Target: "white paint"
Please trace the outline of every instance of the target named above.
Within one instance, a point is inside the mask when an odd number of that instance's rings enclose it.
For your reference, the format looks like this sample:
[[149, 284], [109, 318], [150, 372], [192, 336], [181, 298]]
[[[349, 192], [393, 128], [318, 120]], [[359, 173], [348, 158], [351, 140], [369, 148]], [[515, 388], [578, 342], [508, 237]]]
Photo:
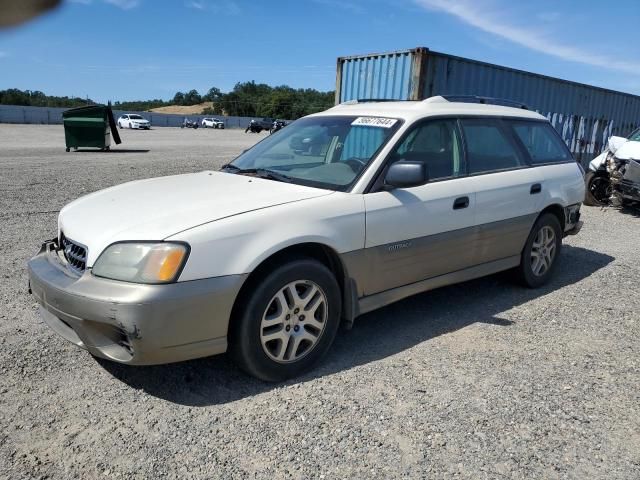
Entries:
[[155, 178], [126, 183], [87, 195], [69, 204], [62, 209], [59, 216], [59, 227], [67, 237], [88, 247], [88, 266], [92, 266], [100, 252], [112, 242], [127, 240], [161, 240], [180, 231], [205, 223], [272, 206], [332, 194], [330, 191], [262, 179], [219, 172], [201, 172], [190, 174]]

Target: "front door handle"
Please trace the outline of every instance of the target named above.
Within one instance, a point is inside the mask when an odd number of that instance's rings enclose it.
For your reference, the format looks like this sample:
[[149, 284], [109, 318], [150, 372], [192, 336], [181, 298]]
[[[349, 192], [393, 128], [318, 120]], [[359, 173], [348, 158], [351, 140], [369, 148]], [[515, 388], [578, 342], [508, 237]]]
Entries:
[[466, 196], [462, 197], [456, 198], [453, 204], [453, 208], [454, 210], [467, 208], [469, 205], [469, 197]]
[[536, 194], [541, 192], [542, 188], [542, 187], [540, 183], [535, 183], [537, 184], [533, 184], [530, 189], [530, 194]]

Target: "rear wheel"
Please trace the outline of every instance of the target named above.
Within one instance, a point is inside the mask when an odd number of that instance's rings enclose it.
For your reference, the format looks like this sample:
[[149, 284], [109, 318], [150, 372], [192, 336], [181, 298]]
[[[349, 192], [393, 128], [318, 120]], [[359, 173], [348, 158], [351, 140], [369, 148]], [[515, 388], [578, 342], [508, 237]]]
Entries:
[[585, 205], [592, 206], [602, 206], [608, 204], [608, 200], [611, 194], [611, 184], [608, 175], [604, 172], [596, 172], [590, 171], [585, 174]]
[[339, 323], [341, 304], [340, 290], [332, 273], [322, 263], [309, 259], [299, 259], [283, 265], [248, 286], [249, 290], [242, 300], [243, 304], [234, 319], [230, 333], [230, 352], [239, 366], [249, 374], [266, 381], [281, 381], [306, 372], [325, 354], [333, 342]]
[[531, 288], [537, 288], [547, 283], [550, 279], [555, 269], [562, 245], [562, 233], [560, 223], [557, 217], [550, 213], [545, 213], [535, 223], [530, 233], [522, 253], [520, 266], [518, 268], [518, 272], [522, 282], [527, 286]]

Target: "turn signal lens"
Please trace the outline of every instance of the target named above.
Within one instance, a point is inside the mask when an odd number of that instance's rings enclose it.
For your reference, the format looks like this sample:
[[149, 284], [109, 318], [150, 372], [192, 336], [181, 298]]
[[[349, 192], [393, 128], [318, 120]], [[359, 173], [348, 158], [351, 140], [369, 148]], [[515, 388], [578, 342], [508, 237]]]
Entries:
[[143, 270], [142, 275], [144, 279], [156, 282], [171, 282], [176, 276], [183, 263], [184, 258], [186, 254], [186, 249], [173, 245], [168, 248], [155, 248], [151, 250]]

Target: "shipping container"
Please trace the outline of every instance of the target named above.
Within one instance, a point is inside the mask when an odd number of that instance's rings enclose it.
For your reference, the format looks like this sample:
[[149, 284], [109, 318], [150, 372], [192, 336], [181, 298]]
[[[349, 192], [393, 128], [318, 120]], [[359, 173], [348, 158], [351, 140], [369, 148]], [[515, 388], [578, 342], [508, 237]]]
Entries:
[[626, 136], [640, 125], [640, 96], [611, 90], [432, 51], [423, 47], [410, 50], [337, 58], [336, 104], [352, 100], [377, 99], [419, 100], [438, 95], [472, 95], [504, 99], [524, 104], [548, 118], [561, 135], [577, 159], [584, 164], [602, 151], [610, 135]]

